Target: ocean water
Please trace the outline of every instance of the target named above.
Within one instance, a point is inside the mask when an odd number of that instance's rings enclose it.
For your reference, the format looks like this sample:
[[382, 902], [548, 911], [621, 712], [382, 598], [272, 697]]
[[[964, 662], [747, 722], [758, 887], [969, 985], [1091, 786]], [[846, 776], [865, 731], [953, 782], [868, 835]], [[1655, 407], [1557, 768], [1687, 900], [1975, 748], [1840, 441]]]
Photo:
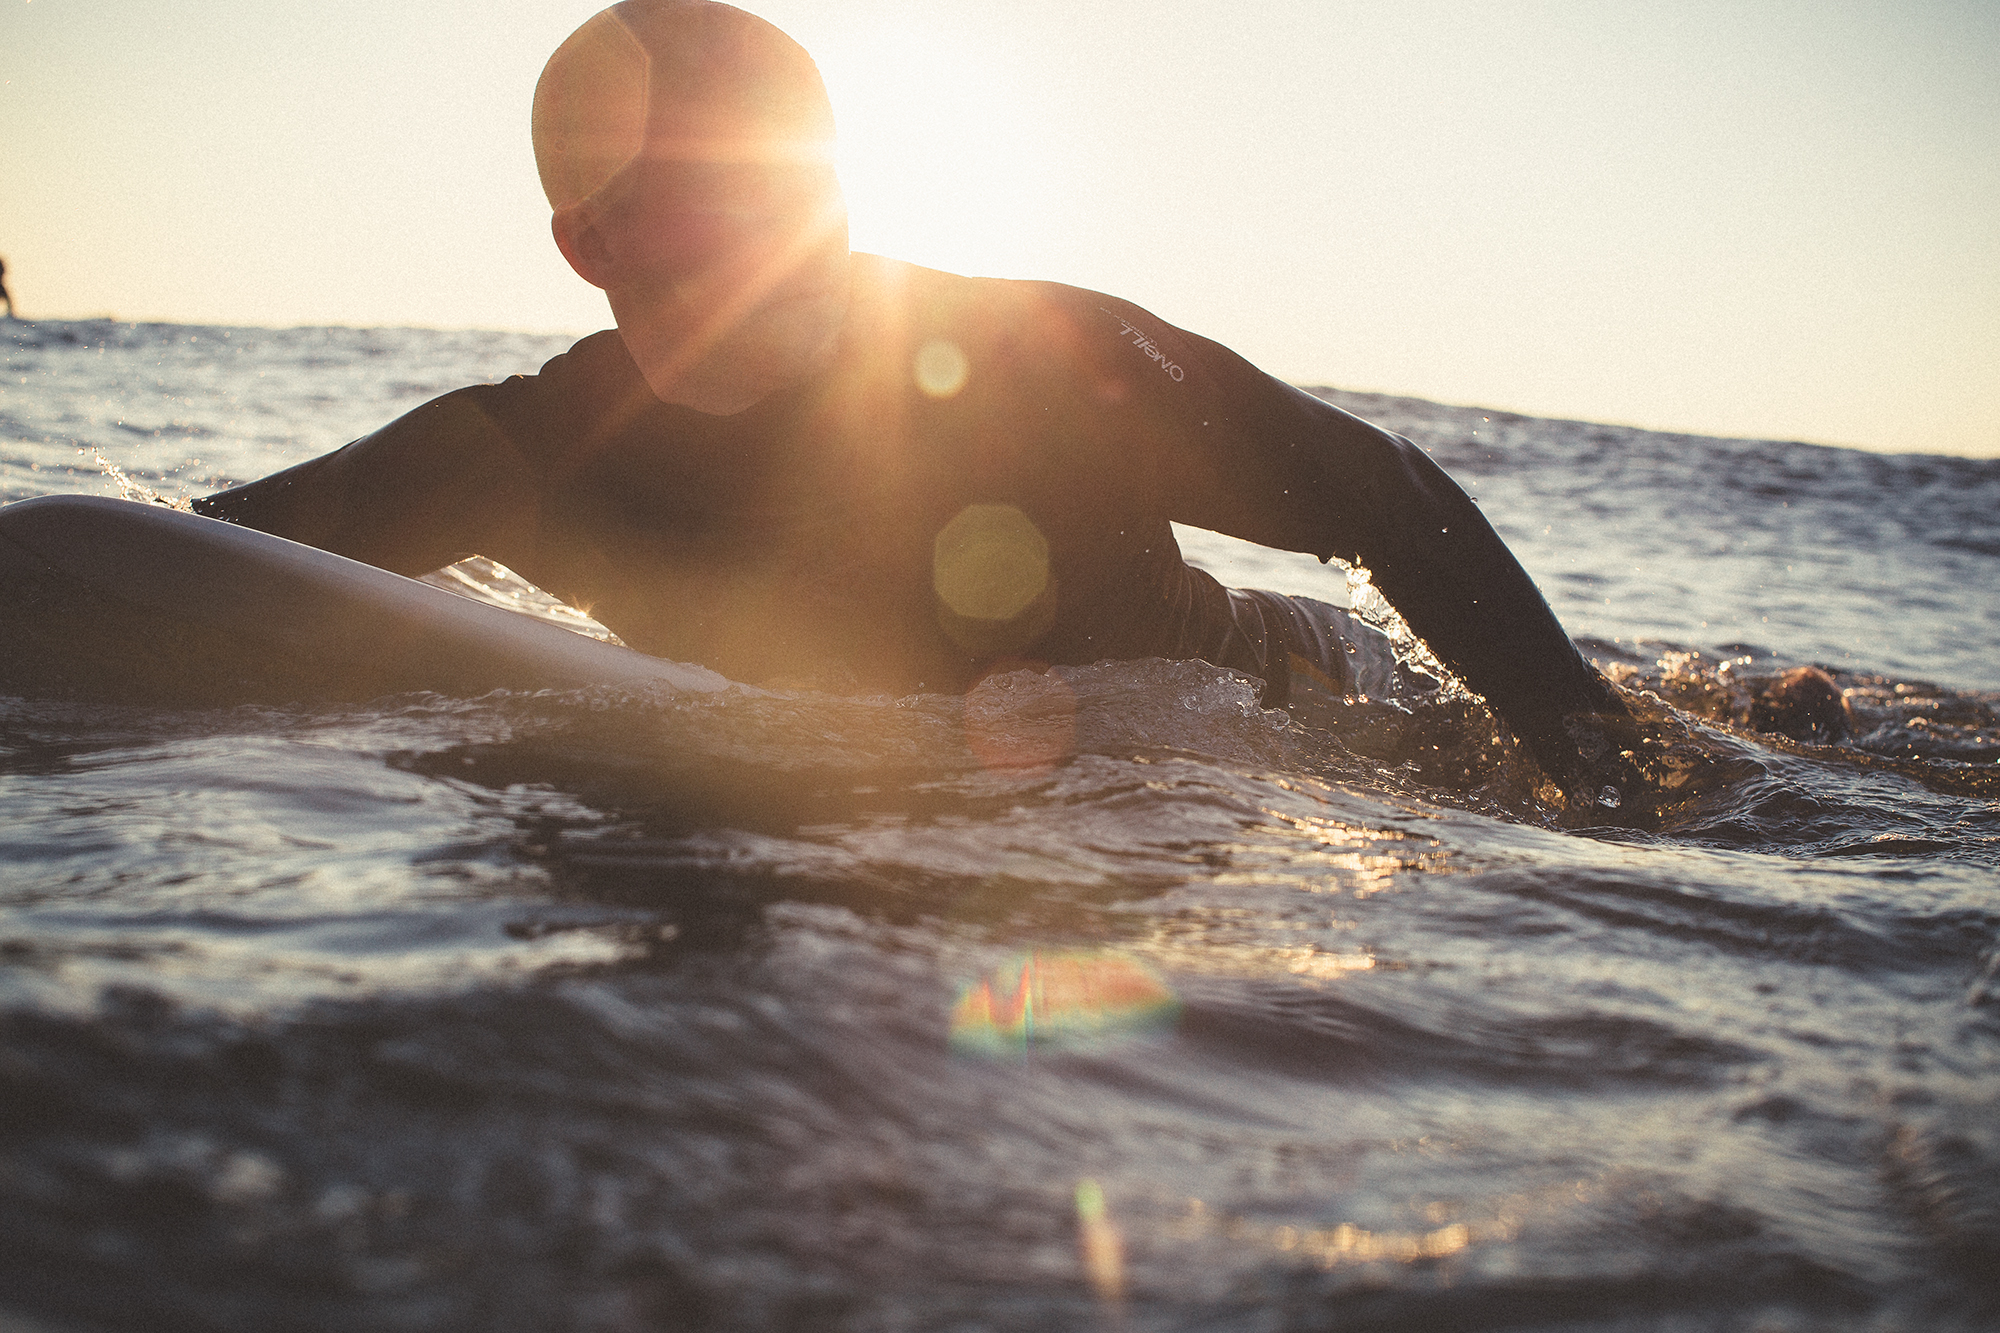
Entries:
[[[966, 698], [585, 691], [190, 710], [0, 696], [0, 1327], [44, 1330], [1198, 1329], [1203, 1330], [1982, 1330], [2000, 1318], [2000, 462], [1680, 436], [1327, 390], [1335, 401], [1418, 440], [1476, 495], [1590, 653], [1629, 688], [1657, 737], [1653, 790], [1616, 811], [1562, 808], [1472, 700], [1352, 704], [1319, 730], [1260, 709], [1245, 682], [1199, 663], [1133, 663], [997, 677]], [[0, 325], [0, 502], [52, 492], [199, 494], [334, 447], [442, 390], [535, 367], [567, 341], [501, 333], [48, 323]], [[1185, 549], [1226, 581], [1375, 603], [1360, 578], [1188, 530]], [[1845, 731], [1754, 731], [1774, 678], [1817, 663], [1844, 696]], [[559, 619], [502, 570], [474, 565], [441, 582]]]

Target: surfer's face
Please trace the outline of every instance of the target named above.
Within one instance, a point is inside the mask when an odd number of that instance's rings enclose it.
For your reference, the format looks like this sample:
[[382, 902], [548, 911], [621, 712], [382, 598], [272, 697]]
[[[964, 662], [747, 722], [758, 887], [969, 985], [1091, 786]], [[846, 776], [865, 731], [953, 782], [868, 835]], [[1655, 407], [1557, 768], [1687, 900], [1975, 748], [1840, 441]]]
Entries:
[[720, 292], [741, 293], [753, 289], [790, 292], [813, 283], [830, 254], [846, 255], [845, 204], [830, 162], [800, 155], [761, 160], [742, 154], [731, 156], [726, 147], [713, 156], [659, 157], [635, 163], [626, 193], [615, 206], [615, 222], [621, 231], [622, 259], [631, 280], [671, 287], [685, 299], [701, 304]]
[[556, 241], [578, 274], [607, 292], [622, 336], [655, 393], [664, 400], [715, 412], [733, 412], [827, 362], [844, 316], [848, 286], [847, 213], [831, 161], [833, 117], [819, 73], [804, 50], [772, 25], [728, 5], [680, 0], [625, 0], [588, 21], [556, 50], [536, 87], [533, 122], [537, 166], [553, 209]]
[[646, 152], [617, 181], [593, 222], [608, 261], [605, 288], [647, 378], [661, 398], [703, 406], [683, 393], [694, 382], [728, 381], [757, 396], [810, 372], [828, 356], [846, 305], [848, 246], [845, 205], [826, 140], [788, 138], [778, 131], [719, 133], [691, 113], [682, 124], [652, 134]]

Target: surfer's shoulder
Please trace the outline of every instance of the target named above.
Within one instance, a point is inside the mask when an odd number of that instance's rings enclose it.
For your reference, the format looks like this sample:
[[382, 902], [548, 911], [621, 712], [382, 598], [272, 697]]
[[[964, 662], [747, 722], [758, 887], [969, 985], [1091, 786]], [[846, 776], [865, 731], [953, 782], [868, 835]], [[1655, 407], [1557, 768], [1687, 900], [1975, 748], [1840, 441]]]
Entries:
[[624, 342], [614, 328], [587, 335], [530, 374], [517, 374], [497, 383], [469, 386], [439, 401], [462, 402], [510, 433], [533, 432], [539, 425], [558, 435], [572, 435], [580, 425], [608, 415], [624, 419], [648, 405], [657, 406]]
[[858, 252], [851, 256], [851, 292], [857, 309], [892, 305], [904, 312], [928, 312], [934, 315], [995, 318], [1011, 312], [1025, 313], [1034, 306], [1084, 307], [1109, 297], [1049, 281], [959, 274], [886, 257]]
[[1004, 346], [1010, 360], [1055, 363], [1096, 359], [1132, 330], [1132, 318], [1146, 315], [1139, 307], [1098, 292], [1054, 281], [965, 275], [858, 252], [853, 257], [851, 318], [856, 328], [887, 338], [963, 338], [965, 353]]
[[581, 338], [568, 349], [545, 362], [533, 376], [516, 376], [504, 384], [530, 386], [535, 391], [545, 393], [585, 392], [621, 389], [642, 378], [622, 338], [616, 329], [605, 329]]

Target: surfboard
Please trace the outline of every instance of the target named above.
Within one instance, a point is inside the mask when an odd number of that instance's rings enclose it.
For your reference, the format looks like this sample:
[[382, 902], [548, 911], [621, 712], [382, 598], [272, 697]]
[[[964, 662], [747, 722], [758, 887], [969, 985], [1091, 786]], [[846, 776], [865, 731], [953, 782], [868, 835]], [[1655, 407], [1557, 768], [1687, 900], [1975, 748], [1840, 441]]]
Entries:
[[56, 495], [0, 505], [0, 691], [18, 695], [185, 705], [303, 701], [359, 701], [412, 690], [471, 696], [498, 689], [611, 687], [712, 691], [730, 687], [729, 679], [697, 666], [669, 662], [282, 538], [163, 506], [103, 497]]

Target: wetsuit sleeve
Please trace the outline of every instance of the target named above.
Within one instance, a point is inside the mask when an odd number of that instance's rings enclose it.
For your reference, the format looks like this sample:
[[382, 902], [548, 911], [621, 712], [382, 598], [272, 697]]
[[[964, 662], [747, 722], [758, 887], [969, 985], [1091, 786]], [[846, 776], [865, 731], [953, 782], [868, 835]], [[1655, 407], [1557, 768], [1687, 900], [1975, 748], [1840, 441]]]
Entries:
[[463, 389], [433, 400], [343, 448], [256, 481], [193, 501], [195, 511], [330, 551], [413, 577], [477, 553], [511, 564], [525, 564], [533, 540], [538, 487], [535, 469], [530, 465], [533, 383], [519, 377], [506, 383]]
[[1091, 294], [1102, 336], [1118, 343], [1124, 378], [1139, 383], [1159, 425], [1161, 485], [1175, 520], [1278, 548], [1343, 559], [1368, 569], [1373, 581], [1444, 664], [1491, 704], [1551, 775], [1568, 785], [1590, 769], [1607, 727], [1617, 736], [1630, 717], [1609, 684], [1580, 654], [1525, 571], [1464, 491], [1414, 444], [1271, 377], [1221, 345], [1174, 328], [1135, 306]]

